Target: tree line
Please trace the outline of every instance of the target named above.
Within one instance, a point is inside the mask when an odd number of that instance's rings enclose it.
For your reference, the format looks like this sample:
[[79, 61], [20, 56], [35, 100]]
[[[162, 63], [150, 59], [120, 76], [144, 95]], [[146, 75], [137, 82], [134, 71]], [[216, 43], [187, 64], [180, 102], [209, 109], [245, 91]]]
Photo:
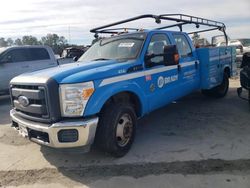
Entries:
[[0, 47], [6, 47], [16, 45], [18, 46], [23, 45], [45, 45], [50, 46], [53, 50], [55, 54], [61, 54], [64, 48], [71, 46], [77, 46], [75, 45], [69, 45], [67, 41], [64, 36], [59, 36], [56, 34], [48, 34], [45, 36], [41, 37], [41, 39], [40, 40], [36, 38], [37, 37], [31, 35], [23, 36], [22, 38], [18, 38], [14, 40], [12, 38], [8, 38], [6, 39], [2, 37], [0, 37]]

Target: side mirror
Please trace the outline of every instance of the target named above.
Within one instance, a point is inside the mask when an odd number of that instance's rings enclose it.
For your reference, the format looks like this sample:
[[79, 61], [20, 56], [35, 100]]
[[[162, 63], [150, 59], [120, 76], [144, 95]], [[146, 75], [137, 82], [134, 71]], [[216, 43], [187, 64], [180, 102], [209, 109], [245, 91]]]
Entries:
[[[179, 63], [179, 55], [177, 50], [176, 45], [165, 45], [162, 54], [147, 54], [144, 59], [146, 67], [152, 67], [156, 65], [163, 65], [167, 66], [172, 65], [178, 65]], [[157, 63], [151, 62], [151, 59], [157, 57], [163, 57], [163, 62], [161, 63]]]
[[164, 58], [164, 62], [166, 66], [171, 65], [178, 65], [179, 63], [179, 56], [178, 51], [176, 45], [165, 45], [164, 48], [164, 55], [163, 53]]
[[75, 61], [75, 62], [80, 58], [76, 56], [74, 58], [73, 56], [73, 61]]

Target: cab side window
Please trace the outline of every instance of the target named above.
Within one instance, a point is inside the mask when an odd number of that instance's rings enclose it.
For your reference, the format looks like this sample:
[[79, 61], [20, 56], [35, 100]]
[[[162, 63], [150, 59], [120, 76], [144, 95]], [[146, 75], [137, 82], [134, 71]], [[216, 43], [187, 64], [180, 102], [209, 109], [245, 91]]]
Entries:
[[50, 59], [50, 57], [46, 49], [42, 48], [30, 48], [29, 51], [30, 55], [30, 59], [31, 61], [42, 60], [46, 60]]
[[29, 51], [26, 49], [14, 49], [6, 53], [2, 59], [2, 61], [9, 62], [18, 62], [29, 61], [30, 57], [29, 56]]
[[[147, 55], [152, 55], [150, 54], [156, 55], [163, 54], [164, 52], [164, 46], [170, 44], [170, 42], [168, 38], [165, 34], [156, 34], [154, 35], [153, 35], [149, 44], [147, 52]], [[150, 61], [154, 64], [159, 64], [159, 65], [163, 63], [163, 56], [158, 56], [150, 59]]]
[[178, 51], [180, 56], [183, 57], [187, 57], [192, 56], [192, 50], [185, 36], [180, 34], [174, 34], [173, 36], [175, 40]]

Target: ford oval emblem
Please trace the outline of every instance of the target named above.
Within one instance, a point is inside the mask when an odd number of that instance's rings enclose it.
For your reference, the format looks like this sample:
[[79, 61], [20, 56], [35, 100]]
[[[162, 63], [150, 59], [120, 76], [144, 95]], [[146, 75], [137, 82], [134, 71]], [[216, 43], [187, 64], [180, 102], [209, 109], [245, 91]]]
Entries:
[[29, 104], [29, 99], [27, 97], [23, 96], [19, 96], [18, 98], [18, 102], [24, 107], [27, 107]]

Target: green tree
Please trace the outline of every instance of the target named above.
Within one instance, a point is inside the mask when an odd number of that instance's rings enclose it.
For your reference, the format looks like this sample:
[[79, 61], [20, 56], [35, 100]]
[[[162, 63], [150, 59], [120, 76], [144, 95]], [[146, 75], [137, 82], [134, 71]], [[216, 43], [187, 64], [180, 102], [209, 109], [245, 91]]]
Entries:
[[47, 45], [51, 47], [53, 49], [54, 53], [59, 54], [61, 54], [64, 48], [68, 46], [67, 41], [64, 36], [59, 36], [56, 34], [47, 34], [46, 36], [41, 38], [41, 42], [43, 45]]
[[0, 47], [7, 47], [8, 45], [6, 40], [4, 39], [6, 38], [0, 38]]
[[39, 45], [40, 44], [37, 38], [36, 37], [29, 35], [31, 36], [23, 36], [22, 39], [22, 44], [25, 45]]
[[19, 46], [22, 45], [22, 40], [19, 38], [17, 38], [14, 43], [14, 44]]
[[7, 41], [6, 41], [8, 46], [12, 46], [14, 43], [14, 41], [10, 38], [8, 38]]

